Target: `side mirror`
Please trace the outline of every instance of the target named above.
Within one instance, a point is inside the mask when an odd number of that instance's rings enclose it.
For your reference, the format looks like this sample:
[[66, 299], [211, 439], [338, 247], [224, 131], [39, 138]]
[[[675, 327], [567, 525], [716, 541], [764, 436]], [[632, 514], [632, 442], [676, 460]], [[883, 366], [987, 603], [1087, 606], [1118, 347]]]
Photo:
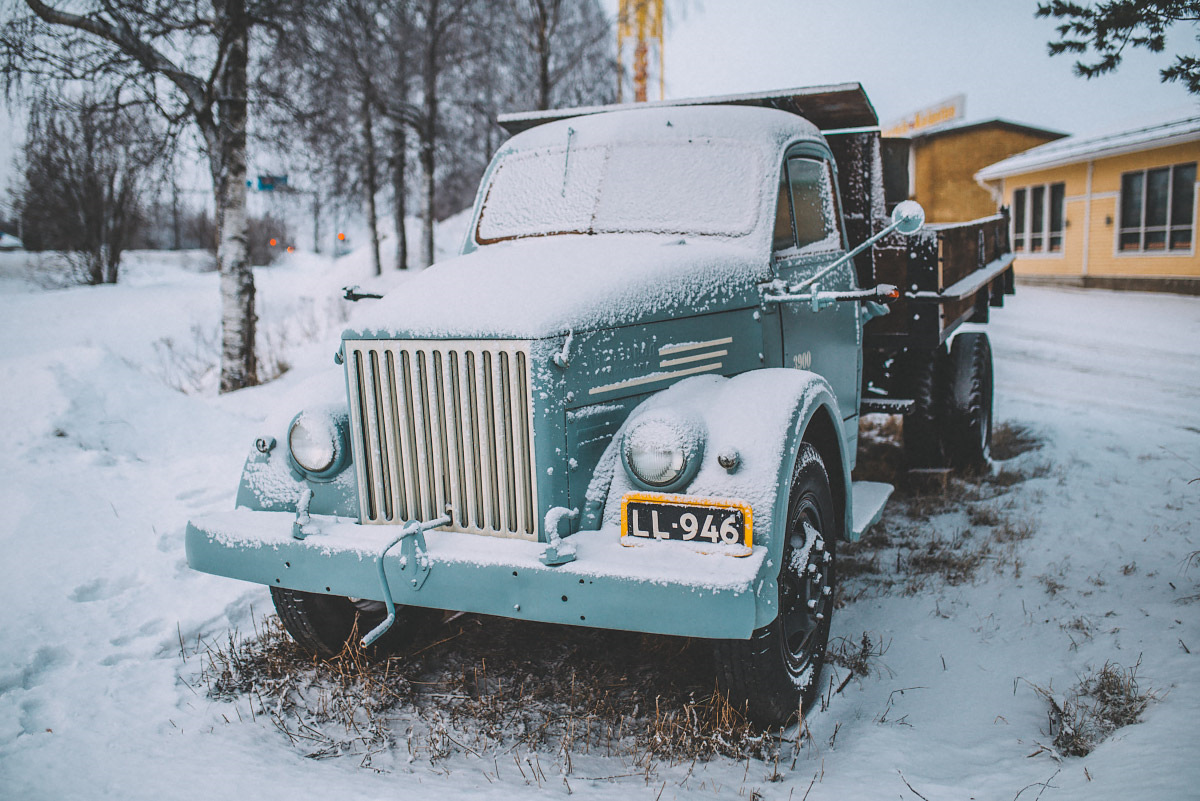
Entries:
[[915, 201], [907, 200], [900, 203], [895, 207], [891, 216], [894, 229], [905, 235], [913, 235], [924, 226], [926, 216], [923, 207]]
[[[817, 304], [830, 300], [865, 299], [860, 297], [842, 296], [846, 293], [824, 293], [823, 299], [818, 301], [817, 296], [823, 293], [815, 292], [810, 295], [800, 295], [801, 290], [815, 285], [818, 280], [849, 261], [879, 240], [894, 231], [898, 231], [906, 235], [912, 235], [921, 229], [925, 221], [925, 212], [919, 203], [910, 200], [899, 203], [893, 211], [890, 224], [814, 275], [799, 283], [787, 286], [782, 293], [769, 296], [765, 300], [776, 302], [788, 300], [811, 300], [814, 304], [814, 311], [819, 310]], [[879, 294], [893, 299], [899, 296], [894, 287], [888, 287], [889, 293]], [[867, 292], [869, 293], [883, 292], [881, 286]]]

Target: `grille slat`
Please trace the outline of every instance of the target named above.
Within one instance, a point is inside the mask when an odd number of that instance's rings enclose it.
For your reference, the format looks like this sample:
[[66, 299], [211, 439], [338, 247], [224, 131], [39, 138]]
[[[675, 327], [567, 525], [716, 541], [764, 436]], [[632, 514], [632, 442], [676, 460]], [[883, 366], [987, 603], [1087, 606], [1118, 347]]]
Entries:
[[[375, 513], [385, 519], [390, 518], [390, 495], [383, 463], [384, 449], [377, 435], [371, 437], [368, 459], [371, 473], [377, 477], [377, 491], [375, 501]], [[374, 353], [368, 355], [367, 363], [365, 367], [367, 380], [365, 391], [367, 405], [365, 418], [368, 422], [368, 430], [377, 432], [379, 428], [380, 413], [379, 404], [380, 395], [378, 361], [378, 354]]]
[[457, 366], [457, 354], [450, 351], [442, 361], [442, 377], [445, 407], [448, 413], [446, 428], [449, 435], [447, 452], [449, 464], [451, 505], [454, 511], [454, 523], [461, 528], [467, 525], [466, 508], [464, 504], [466, 487], [465, 474], [463, 462], [463, 446], [461, 432], [461, 404], [459, 396]]
[[398, 429], [401, 434], [399, 441], [392, 444], [402, 461], [404, 472], [404, 495], [406, 506], [407, 518], [417, 518], [421, 516], [419, 503], [420, 493], [420, 483], [415, 446], [415, 433], [414, 414], [410, 411], [413, 407], [411, 385], [412, 378], [410, 353], [406, 351], [399, 351], [401, 371], [399, 379], [402, 389], [400, 394], [403, 410]]
[[346, 369], [350, 393], [352, 446], [358, 480], [363, 523], [392, 523], [437, 517], [449, 505], [453, 511], [450, 530], [536, 540], [536, 475], [533, 452], [527, 342], [399, 341], [346, 341]]
[[399, 452], [393, 445], [397, 440], [397, 426], [400, 419], [398, 390], [395, 378], [395, 353], [390, 349], [383, 352], [384, 375], [382, 377], [385, 390], [382, 394], [386, 404], [383, 410], [382, 450], [387, 456], [388, 467], [384, 489], [388, 504], [393, 512], [387, 516], [388, 520], [403, 519], [408, 515], [404, 495], [403, 469], [400, 463]]

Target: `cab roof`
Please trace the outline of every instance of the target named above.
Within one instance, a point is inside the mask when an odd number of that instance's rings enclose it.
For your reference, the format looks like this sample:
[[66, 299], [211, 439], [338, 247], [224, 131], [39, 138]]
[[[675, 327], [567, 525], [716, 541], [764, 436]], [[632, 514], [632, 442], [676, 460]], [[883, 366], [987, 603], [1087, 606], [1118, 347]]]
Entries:
[[756, 149], [764, 155], [799, 139], [820, 140], [820, 131], [806, 119], [766, 108], [735, 108], [727, 106], [662, 106], [647, 108], [641, 103], [635, 107], [615, 106], [613, 111], [554, 119], [521, 131], [500, 148], [500, 152], [558, 146], [587, 147], [622, 142], [628, 143], [714, 141], [737, 142]]
[[758, 93], [690, 98], [640, 103], [619, 104], [539, 111], [519, 112], [500, 115], [497, 121], [511, 136], [545, 123], [615, 111], [696, 106], [744, 106], [776, 109], [804, 118], [823, 131], [878, 126], [878, 117], [860, 83], [844, 84], [804, 87]]

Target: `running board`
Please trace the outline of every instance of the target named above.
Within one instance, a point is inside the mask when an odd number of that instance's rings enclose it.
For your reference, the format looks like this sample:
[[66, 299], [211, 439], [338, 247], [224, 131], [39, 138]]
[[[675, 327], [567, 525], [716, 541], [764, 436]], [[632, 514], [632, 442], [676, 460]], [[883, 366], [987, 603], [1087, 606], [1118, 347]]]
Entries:
[[894, 489], [891, 484], [878, 482], [856, 481], [852, 483], [852, 514], [851, 541], [857, 541], [866, 530], [880, 519], [884, 508]]

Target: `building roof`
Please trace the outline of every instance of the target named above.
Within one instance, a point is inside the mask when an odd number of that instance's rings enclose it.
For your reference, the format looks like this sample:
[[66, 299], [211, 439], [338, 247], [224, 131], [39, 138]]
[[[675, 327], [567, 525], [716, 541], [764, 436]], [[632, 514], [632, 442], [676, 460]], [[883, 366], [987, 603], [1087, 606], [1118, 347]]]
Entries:
[[987, 181], [1048, 168], [1200, 140], [1200, 114], [1184, 118], [1152, 124], [1128, 130], [1089, 136], [1072, 136], [1027, 150], [982, 169], [975, 176], [978, 181]]
[[955, 120], [918, 130], [897, 138], [915, 140], [925, 139], [948, 134], [961, 133], [980, 128], [1001, 128], [1013, 131], [1043, 136], [1053, 139], [1061, 139], [1068, 136], [1066, 133], [998, 118], [968, 122], [961, 120]]
[[804, 117], [822, 130], [878, 126], [878, 116], [859, 82], [737, 95], [716, 96], [555, 110], [508, 113], [499, 116], [497, 121], [511, 135], [547, 122], [617, 110], [706, 105], [733, 105], [754, 106], [778, 109]]

